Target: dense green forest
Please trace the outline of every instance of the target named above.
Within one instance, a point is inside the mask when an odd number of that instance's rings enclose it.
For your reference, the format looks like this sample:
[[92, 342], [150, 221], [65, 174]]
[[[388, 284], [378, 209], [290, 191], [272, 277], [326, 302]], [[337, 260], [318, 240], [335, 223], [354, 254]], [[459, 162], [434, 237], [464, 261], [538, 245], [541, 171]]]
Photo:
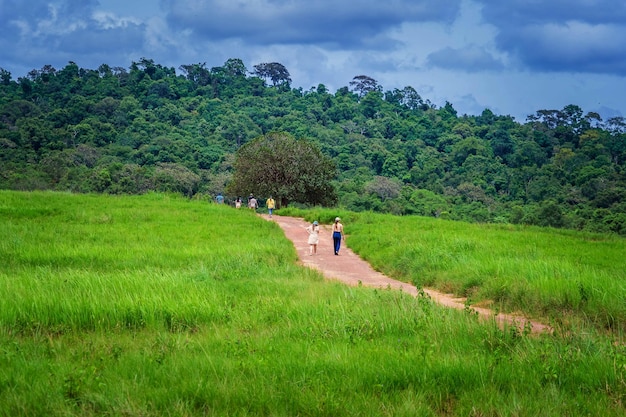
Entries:
[[97, 69], [84, 69], [71, 62], [59, 70], [47, 65], [14, 80], [12, 74], [0, 67], [0, 188], [16, 190], [57, 190], [84, 193], [136, 194], [150, 191], [173, 192], [204, 198], [226, 191], [233, 174], [236, 152], [246, 143], [271, 132], [283, 132], [314, 145], [337, 166], [333, 187], [338, 205], [345, 209], [434, 216], [473, 222], [506, 222], [626, 234], [626, 122], [622, 116], [606, 120], [573, 104], [559, 110], [539, 110], [523, 122], [485, 110], [480, 116], [459, 115], [450, 102], [439, 108], [409, 87], [387, 91], [374, 79], [361, 74], [333, 93], [322, 84], [310, 89], [292, 88], [288, 69], [278, 63], [257, 64], [250, 71], [240, 59], [230, 59], [220, 67], [207, 68], [205, 64], [181, 65], [177, 71], [144, 58], [127, 69], [103, 64]]

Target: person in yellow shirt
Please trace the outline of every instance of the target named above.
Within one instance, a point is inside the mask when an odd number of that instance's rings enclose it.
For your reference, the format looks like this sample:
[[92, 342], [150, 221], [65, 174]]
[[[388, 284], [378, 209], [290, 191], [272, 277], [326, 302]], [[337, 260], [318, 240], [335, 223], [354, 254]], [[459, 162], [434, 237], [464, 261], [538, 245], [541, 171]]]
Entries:
[[272, 214], [275, 207], [275, 201], [272, 197], [271, 194], [270, 196], [266, 201], [267, 208], [269, 213], [269, 218], [272, 218]]

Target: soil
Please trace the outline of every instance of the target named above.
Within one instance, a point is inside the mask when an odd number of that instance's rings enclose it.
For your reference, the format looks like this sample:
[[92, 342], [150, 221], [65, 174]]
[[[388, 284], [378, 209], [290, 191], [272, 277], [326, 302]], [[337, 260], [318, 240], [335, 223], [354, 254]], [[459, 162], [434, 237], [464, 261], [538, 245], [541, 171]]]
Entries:
[[[330, 227], [322, 225], [320, 232], [320, 238], [316, 255], [309, 255], [308, 234], [305, 229], [309, 224], [302, 219], [284, 216], [274, 216], [270, 219], [268, 215], [260, 215], [265, 219], [276, 222], [283, 230], [287, 238], [293, 242], [301, 263], [306, 266], [319, 270], [326, 278], [340, 281], [348, 285], [355, 286], [359, 285], [376, 288], [400, 290], [414, 296], [418, 295], [419, 289], [408, 283], [393, 279], [375, 270], [366, 262], [348, 248], [345, 241], [342, 241], [341, 248], [338, 255], [334, 254], [332, 235]], [[488, 308], [474, 305], [466, 307], [466, 299], [457, 297], [451, 294], [442, 293], [432, 289], [422, 288], [423, 292], [427, 294], [434, 302], [450, 308], [461, 309], [472, 308], [483, 320], [495, 320], [501, 327], [510, 326], [516, 326], [521, 330], [530, 325], [532, 333], [553, 333], [551, 327], [516, 314], [496, 313]]]

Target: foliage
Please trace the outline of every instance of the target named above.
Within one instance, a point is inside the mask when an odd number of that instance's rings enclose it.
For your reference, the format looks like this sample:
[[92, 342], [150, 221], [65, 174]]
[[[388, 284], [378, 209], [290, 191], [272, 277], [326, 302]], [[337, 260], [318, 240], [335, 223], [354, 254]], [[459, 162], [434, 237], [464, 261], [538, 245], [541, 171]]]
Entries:
[[336, 200], [336, 194], [331, 182], [335, 176], [335, 167], [331, 159], [323, 155], [317, 147], [303, 140], [297, 140], [285, 133], [269, 133], [246, 144], [237, 151], [235, 160], [233, 180], [228, 189], [231, 194], [246, 195], [250, 193], [266, 197], [275, 196], [279, 202], [279, 207], [286, 206], [291, 202], [315, 205], [332, 205]]
[[290, 74], [284, 65], [276, 62], [270, 63], [264, 63], [258, 64], [254, 66], [254, 74], [263, 79], [270, 79], [273, 86], [284, 85], [288, 87], [291, 82]]
[[359, 75], [354, 77], [352, 81], [348, 84], [362, 97], [367, 95], [368, 93], [381, 90], [381, 88], [378, 84], [377, 81], [370, 77], [365, 75]]
[[223, 65], [210, 68], [204, 63], [184, 64], [176, 71], [144, 57], [127, 68], [103, 66], [88, 70], [70, 62], [59, 71], [48, 64], [16, 79], [0, 67], [0, 189], [47, 190], [112, 193], [179, 192], [187, 195], [224, 193], [233, 175], [234, 154], [247, 143], [271, 132], [280, 132], [313, 144], [338, 167], [333, 182], [339, 207], [357, 211], [373, 211], [403, 215], [420, 214], [473, 222], [522, 223], [626, 235], [626, 205], [626, 123], [622, 116], [604, 119], [571, 103], [562, 109], [539, 109], [522, 123], [486, 109], [478, 116], [459, 115], [451, 102], [438, 107], [410, 86], [387, 91], [373, 78], [360, 74], [332, 93], [322, 83], [307, 90], [292, 88], [288, 69], [278, 62], [256, 64], [250, 73], [241, 59], [229, 58]]

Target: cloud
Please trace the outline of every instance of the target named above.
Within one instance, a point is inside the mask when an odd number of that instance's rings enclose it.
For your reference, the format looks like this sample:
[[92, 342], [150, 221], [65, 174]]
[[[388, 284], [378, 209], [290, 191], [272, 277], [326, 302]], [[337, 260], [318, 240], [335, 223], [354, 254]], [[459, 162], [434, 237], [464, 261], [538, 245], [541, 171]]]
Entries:
[[483, 14], [487, 21], [499, 27], [516, 26], [525, 26], [531, 23], [545, 23], [575, 20], [591, 23], [623, 23], [626, 18], [626, 4], [612, 0], [552, 0], [548, 2], [533, 0], [509, 0], [505, 2], [498, 0], [475, 0], [476, 2], [484, 5]]
[[493, 55], [486, 51], [484, 48], [473, 45], [465, 48], [454, 49], [449, 47], [430, 53], [427, 57], [426, 63], [427, 67], [432, 68], [436, 67], [451, 70], [458, 70], [466, 72], [476, 72], [488, 70], [500, 70], [504, 68], [502, 62], [493, 57]]
[[[458, 114], [475, 114], [473, 115], [481, 114], [486, 108], [490, 107], [480, 103], [472, 94], [467, 94], [460, 97], [458, 97], [454, 100], [453, 107], [457, 110]], [[490, 109], [495, 113], [497, 114], [497, 109]]]
[[83, 17], [98, 4], [98, 0], [68, 0], [53, 2], [42, 0], [33, 0], [28, 2], [28, 8], [16, 1], [2, 1], [0, 4], [0, 25], [3, 35], [15, 36], [15, 28], [20, 28], [19, 34], [25, 35], [25, 30], [34, 35], [44, 35], [50, 33], [66, 32], [75, 26], [83, 24]]
[[195, 35], [213, 41], [237, 38], [256, 45], [279, 44], [309, 44], [324, 45], [341, 49], [355, 47], [383, 48], [389, 45], [380, 39], [386, 31], [407, 21], [424, 22], [429, 21], [452, 22], [458, 13], [460, 0], [454, 0], [443, 2], [436, 0], [391, 0], [383, 3], [378, 0], [365, 0], [357, 3], [344, 0], [238, 0], [165, 0], [168, 21], [174, 28], [187, 28], [193, 31]]
[[504, 2], [497, 0], [476, 0], [483, 5], [482, 11], [485, 21], [497, 28], [496, 44], [500, 51], [508, 54], [524, 68], [541, 71], [556, 72], [609, 74], [626, 76], [626, 44], [622, 41], [626, 36], [626, 3], [617, 3], [612, 0], [554, 0], [550, 2], [542, 2], [523, 0], [515, 0]]
[[527, 26], [523, 31], [508, 38], [502, 38], [501, 43], [511, 50], [516, 49], [516, 55], [527, 65], [534, 69], [546, 71], [599, 73], [626, 75], [626, 46], [622, 41], [626, 36], [626, 27], [621, 27], [614, 25], [591, 25], [587, 23], [571, 21], [560, 24], [551, 23], [539, 27]]
[[112, 29], [104, 29], [98, 28], [77, 30], [73, 32], [72, 36], [67, 36], [59, 37], [56, 42], [58, 50], [83, 56], [95, 53], [102, 54], [114, 54], [121, 49], [130, 50], [138, 50], [142, 48], [144, 41], [144, 33], [145, 29], [143, 25], [131, 25], [129, 26]]
[[[0, 46], [3, 50], [3, 64], [19, 63], [20, 67], [31, 64], [31, 68], [40, 68], [44, 63], [59, 66], [71, 61], [85, 61], [96, 66], [102, 63], [114, 64], [121, 63], [122, 59], [117, 59], [131, 51], [140, 51], [145, 43], [146, 25], [137, 19], [120, 17], [112, 13], [97, 11], [99, 3], [95, 0], [68, 0], [55, 2], [32, 0], [27, 8], [12, 1], [4, 1], [0, 3], [0, 29], [3, 34]], [[128, 65], [128, 61], [122, 63]]]

